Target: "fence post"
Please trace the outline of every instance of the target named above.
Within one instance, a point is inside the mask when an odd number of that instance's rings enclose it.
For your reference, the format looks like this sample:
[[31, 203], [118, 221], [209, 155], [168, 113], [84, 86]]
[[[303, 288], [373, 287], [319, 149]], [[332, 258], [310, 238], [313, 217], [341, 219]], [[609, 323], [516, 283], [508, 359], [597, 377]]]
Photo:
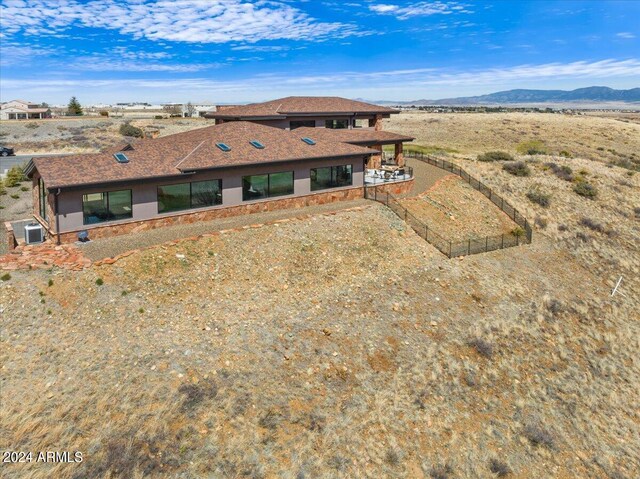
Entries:
[[377, 189], [374, 185], [374, 200], [377, 201]]
[[504, 211], [504, 199], [505, 198], [501, 197], [501, 210]]
[[452, 243], [450, 239], [449, 244], [449, 252], [448, 257], [451, 258], [452, 248]]
[[489, 251], [488, 250], [488, 235], [486, 238], [485, 252]]
[[428, 227], [429, 226], [425, 225], [425, 240], [428, 241]]
[[471, 239], [469, 239], [468, 242], [468, 255], [472, 254], [470, 253]]
[[504, 234], [502, 234], [501, 243], [501, 249], [504, 249]]
[[389, 204], [389, 194], [387, 191], [386, 196], [386, 206], [390, 205]]
[[405, 207], [404, 212], [404, 221], [407, 222], [407, 213], [408, 211]]

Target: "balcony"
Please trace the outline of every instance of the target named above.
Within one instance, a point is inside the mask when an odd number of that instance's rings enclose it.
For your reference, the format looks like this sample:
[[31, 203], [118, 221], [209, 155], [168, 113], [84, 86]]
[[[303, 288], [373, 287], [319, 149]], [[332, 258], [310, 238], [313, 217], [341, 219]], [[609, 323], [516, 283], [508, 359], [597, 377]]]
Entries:
[[365, 186], [376, 185], [409, 180], [409, 179], [413, 178], [413, 168], [409, 166], [400, 167], [396, 165], [390, 166], [384, 165], [379, 169], [366, 169], [364, 180]]

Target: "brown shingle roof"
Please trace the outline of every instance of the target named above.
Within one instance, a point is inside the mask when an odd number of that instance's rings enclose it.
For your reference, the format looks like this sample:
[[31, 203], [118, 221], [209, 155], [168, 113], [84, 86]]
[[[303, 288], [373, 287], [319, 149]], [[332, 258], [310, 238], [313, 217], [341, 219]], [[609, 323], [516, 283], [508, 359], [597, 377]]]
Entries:
[[[33, 166], [39, 171], [48, 189], [180, 175], [182, 172], [295, 160], [334, 157], [364, 156], [378, 152], [363, 147], [327, 139], [318, 139], [315, 145], [309, 145], [302, 141], [299, 133], [249, 122], [238, 121], [202, 128], [155, 139], [146, 139], [135, 142], [134, 149], [124, 152], [130, 161], [126, 163], [118, 163], [113, 156], [114, 151], [61, 157], [38, 157], [32, 159]], [[265, 149], [257, 149], [248, 142], [255, 139], [265, 145]], [[231, 151], [224, 152], [217, 147], [215, 143], [224, 143], [231, 147]]]
[[381, 106], [339, 97], [329, 97], [293, 96], [265, 102], [245, 105], [227, 109], [207, 115], [207, 117], [224, 119], [269, 118], [281, 118], [287, 116], [315, 114], [352, 114], [356, 113], [365, 114], [381, 113], [386, 114], [397, 113], [397, 110]]
[[387, 131], [378, 131], [371, 129], [336, 129], [305, 127], [301, 127], [292, 131], [301, 135], [325, 141], [335, 141], [368, 146], [376, 144], [385, 144], [408, 141], [412, 141], [416, 138]]

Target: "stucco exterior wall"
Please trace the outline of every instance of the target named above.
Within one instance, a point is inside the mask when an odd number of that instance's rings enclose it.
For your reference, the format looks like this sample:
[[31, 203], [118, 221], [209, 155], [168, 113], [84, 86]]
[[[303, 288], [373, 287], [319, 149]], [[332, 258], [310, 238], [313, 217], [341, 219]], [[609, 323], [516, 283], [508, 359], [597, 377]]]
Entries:
[[[135, 221], [142, 221], [171, 216], [175, 216], [175, 212], [162, 214], [158, 214], [157, 195], [157, 186], [215, 179], [222, 179], [222, 204], [217, 206], [180, 211], [181, 214], [271, 201], [275, 198], [269, 198], [252, 201], [242, 201], [242, 176], [294, 171], [294, 194], [276, 198], [279, 199], [310, 195], [310, 168], [352, 164], [352, 185], [348, 187], [312, 192], [316, 194], [355, 187], [362, 187], [364, 183], [364, 157], [347, 158], [301, 161], [209, 171], [158, 181], [145, 181], [108, 187], [100, 187], [82, 190], [62, 191], [58, 197], [59, 233], [71, 232], [85, 229], [89, 230], [99, 227]], [[82, 198], [84, 194], [132, 189], [132, 219], [88, 225], [83, 225]], [[51, 221], [50, 232], [55, 232], [55, 224]], [[34, 213], [37, 213], [37, 203], [34, 196]], [[37, 191], [37, 179], [34, 179], [34, 186]]]

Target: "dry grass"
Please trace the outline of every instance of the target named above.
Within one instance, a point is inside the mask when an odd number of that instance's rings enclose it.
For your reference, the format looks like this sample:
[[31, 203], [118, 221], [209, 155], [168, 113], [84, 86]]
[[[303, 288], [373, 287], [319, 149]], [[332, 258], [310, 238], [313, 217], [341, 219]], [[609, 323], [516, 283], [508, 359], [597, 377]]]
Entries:
[[[607, 163], [628, 160], [640, 165], [640, 122], [624, 122], [617, 118], [590, 116], [571, 116], [556, 114], [524, 113], [457, 113], [445, 114], [421, 112], [403, 113], [385, 121], [385, 129], [400, 132], [416, 137], [415, 143], [422, 145], [437, 145], [441, 147], [440, 154], [445, 154], [446, 150], [453, 150], [465, 155], [476, 155], [496, 150], [501, 150], [517, 154], [518, 146], [526, 142], [537, 141], [541, 142], [550, 154], [557, 155], [563, 150], [573, 156]], [[637, 121], [640, 115], [630, 116]], [[432, 146], [432, 154], [439, 154]]]
[[[0, 450], [82, 450], [86, 460], [80, 465], [37, 464], [4, 466], [3, 475], [9, 478], [160, 477], [477, 477], [632, 478], [640, 468], [639, 360], [640, 254], [637, 247], [640, 177], [596, 159], [546, 157], [530, 164], [532, 176], [520, 179], [502, 171], [501, 165], [462, 159], [453, 157], [531, 218], [546, 217], [546, 229], [536, 232], [533, 245], [451, 260], [446, 259], [382, 206], [157, 248], [134, 254], [114, 264], [76, 273], [55, 270], [12, 273], [10, 280], [0, 282], [2, 389]], [[569, 166], [598, 187], [599, 197], [591, 202], [573, 193], [573, 184], [558, 177], [544, 163], [550, 161]], [[525, 195], [534, 187], [554, 194], [548, 208], [530, 202]], [[617, 233], [612, 237], [580, 224], [582, 217]], [[619, 276], [624, 276], [619, 295], [609, 295]], [[475, 338], [492, 345], [490, 358], [481, 347]]]

